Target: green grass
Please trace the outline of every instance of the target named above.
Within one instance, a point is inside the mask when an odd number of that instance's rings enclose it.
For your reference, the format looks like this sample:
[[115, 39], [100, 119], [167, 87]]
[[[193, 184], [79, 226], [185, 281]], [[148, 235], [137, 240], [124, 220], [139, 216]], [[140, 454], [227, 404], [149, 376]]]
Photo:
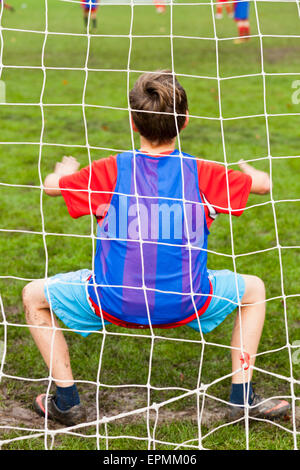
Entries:
[[[29, 30], [34, 32], [3, 30], [3, 69], [1, 79], [6, 82], [7, 104], [0, 105], [1, 134], [0, 141], [0, 290], [7, 320], [7, 354], [0, 389], [0, 409], [5, 409], [12, 400], [28, 410], [34, 394], [45, 390], [47, 371], [27, 329], [16, 326], [25, 323], [20, 293], [27, 280], [44, 277], [47, 256], [49, 274], [91, 267], [92, 243], [88, 238], [59, 236], [65, 234], [89, 235], [91, 219], [71, 220], [62, 200], [42, 197], [47, 253], [41, 233], [43, 229], [40, 207], [39, 155], [42, 121], [40, 102], [44, 76], [41, 66], [45, 24], [44, 2], [27, 0], [27, 9], [17, 6], [16, 14], [4, 11], [2, 27]], [[236, 257], [238, 272], [258, 275], [265, 281], [268, 298], [267, 317], [259, 352], [282, 348], [282, 350], [257, 357], [257, 367], [290, 378], [290, 364], [287, 350], [279, 257], [274, 219], [275, 213], [281, 250], [290, 343], [299, 339], [299, 240], [299, 159], [293, 157], [299, 156], [300, 106], [292, 103], [293, 83], [299, 72], [299, 39], [291, 37], [263, 38], [264, 72], [277, 74], [266, 76], [266, 101], [270, 142], [271, 162], [274, 201], [278, 201], [273, 207], [268, 196], [249, 196], [249, 208], [241, 219], [233, 220], [234, 250], [236, 255], [271, 249], [260, 253]], [[48, 31], [67, 32], [80, 36], [48, 34], [45, 49], [46, 80], [43, 96], [45, 123], [40, 169], [43, 179], [63, 155], [74, 155], [83, 166], [89, 164], [81, 104], [85, 77], [85, 70], [70, 70], [85, 67], [87, 44], [79, 5], [52, 0], [48, 6]], [[129, 35], [131, 10], [128, 6], [101, 6], [99, 11], [98, 33], [107, 37], [91, 37], [85, 103], [92, 106], [86, 108], [89, 141], [93, 161], [131, 146], [127, 101], [127, 70], [129, 37], [113, 38], [108, 35]], [[209, 5], [174, 5], [173, 34], [177, 36], [202, 37], [207, 40], [175, 38], [173, 42], [175, 71], [180, 75], [180, 81], [187, 90], [191, 117], [189, 126], [181, 135], [182, 150], [201, 158], [225, 162], [219, 115], [216, 55], [211, 9]], [[232, 40], [220, 40], [218, 48], [220, 77], [221, 97], [227, 163], [234, 169], [240, 158], [249, 159], [259, 169], [270, 170], [265, 113], [259, 37], [254, 37], [246, 44], [237, 47]], [[110, 327], [108, 331], [128, 334], [124, 336], [106, 335], [100, 375], [100, 408], [108, 416], [146, 406], [147, 398], [144, 387], [147, 383], [149, 358], [151, 343], [146, 332], [139, 332], [140, 337], [129, 336], [136, 331]], [[197, 384], [202, 345], [178, 341], [174, 339], [198, 340], [199, 336], [187, 326], [179, 329], [158, 331], [161, 339], [155, 339], [151, 378], [151, 402], [159, 403], [180, 394], [179, 388], [194, 390]], [[170, 38], [161, 36], [170, 34], [170, 13], [157, 15], [153, 6], [134, 7], [133, 34], [140, 37], [133, 39], [130, 62], [130, 85], [141, 71], [172, 67]], [[100, 333], [84, 339], [71, 332], [66, 332], [75, 378], [82, 381], [80, 391], [91, 404], [95, 403], [99, 356], [103, 339]], [[159, 419], [156, 431], [157, 449], [174, 448], [171, 444], [188, 441], [197, 446], [198, 430], [196, 422], [188, 416], [195, 416], [197, 408], [196, 395], [164, 407], [170, 418], [166, 421]], [[206, 337], [201, 382], [208, 384], [230, 372], [230, 351], [217, 345], [229, 345], [234, 315]], [[261, 32], [266, 35], [299, 35], [300, 24], [295, 3], [257, 3]], [[109, 449], [147, 449], [146, 420], [125, 419], [108, 424]], [[250, 449], [292, 449], [294, 445], [291, 422], [280, 423], [286, 430], [261, 422], [255, 422], [250, 426], [249, 445]], [[216, 269], [233, 268], [229, 218], [223, 215], [212, 225], [209, 248], [220, 255], [209, 255], [209, 267]], [[217, 430], [203, 439], [202, 446], [212, 449], [242, 449], [246, 447], [244, 425], [230, 425]], [[81, 431], [84, 436], [57, 434], [53, 443], [56, 449], [97, 449], [96, 428], [92, 426]], [[256, 390], [266, 396], [291, 394], [289, 382], [260, 372], [255, 374]], [[44, 436], [16, 440], [3, 446], [7, 449], [43, 449]], [[236, 26], [232, 20], [226, 18], [216, 24], [219, 39], [236, 36]], [[230, 381], [224, 380], [208, 389], [208, 394], [222, 400], [228, 400]], [[29, 435], [28, 431], [9, 431], [1, 421], [1, 439], [7, 440]], [[220, 420], [202, 426], [202, 436], [226, 422]], [[258, 34], [253, 4], [251, 10], [252, 35]], [[105, 428], [100, 426], [99, 446], [105, 448]], [[293, 364], [293, 377], [299, 380], [300, 366]], [[207, 399], [208, 410], [216, 405], [212, 399]], [[9, 64], [28, 68], [8, 68]], [[127, 385], [125, 392], [116, 385]], [[131, 437], [146, 437], [140, 442]], [[160, 390], [171, 386], [178, 390]], [[2, 323], [0, 337], [5, 337]], [[233, 119], [241, 116], [250, 116], [246, 119]], [[32, 232], [19, 234], [16, 230]], [[294, 391], [299, 398], [299, 387]]]

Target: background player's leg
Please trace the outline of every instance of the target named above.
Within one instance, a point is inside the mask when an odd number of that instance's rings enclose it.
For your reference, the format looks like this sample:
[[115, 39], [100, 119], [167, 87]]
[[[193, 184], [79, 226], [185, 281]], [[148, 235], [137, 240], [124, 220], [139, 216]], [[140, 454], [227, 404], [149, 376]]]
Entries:
[[97, 11], [96, 9], [91, 12], [91, 14], [92, 26], [95, 30], [97, 26]]
[[88, 10], [84, 9], [83, 16], [84, 20], [84, 24], [86, 28], [88, 24], [88, 17], [89, 13]]
[[219, 0], [218, 0], [217, 5], [216, 19], [221, 19], [223, 15], [223, 3]]
[[[243, 36], [250, 36], [250, 24], [248, 20], [245, 20], [243, 23], [243, 27], [242, 25], [243, 31]], [[249, 40], [250, 38], [248, 37], [245, 39]]]
[[160, 13], [165, 13], [166, 9], [166, 5], [165, 5], [163, 0], [154, 0], [155, 7], [157, 12]]
[[227, 13], [227, 14], [229, 17], [233, 17], [233, 9], [232, 4], [231, 4], [226, 1], [225, 5]]

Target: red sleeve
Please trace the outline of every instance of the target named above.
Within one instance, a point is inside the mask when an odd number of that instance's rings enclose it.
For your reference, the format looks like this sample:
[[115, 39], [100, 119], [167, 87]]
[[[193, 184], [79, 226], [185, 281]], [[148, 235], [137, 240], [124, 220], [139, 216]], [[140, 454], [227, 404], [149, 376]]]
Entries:
[[231, 170], [233, 169], [227, 170], [229, 190], [229, 202], [228, 199], [228, 192], [227, 185], [226, 170], [224, 166], [219, 164], [198, 160], [197, 161], [199, 186], [201, 194], [202, 192], [207, 200], [215, 209], [219, 213], [229, 213], [229, 204], [231, 207], [233, 216], [241, 216], [246, 206], [252, 183], [252, 178], [241, 171]]
[[74, 218], [90, 214], [89, 187], [90, 171], [91, 175], [90, 189], [91, 191], [91, 209], [93, 214], [97, 216], [101, 216], [101, 212], [99, 208], [102, 205], [109, 204], [115, 188], [117, 177], [117, 164], [115, 155], [111, 157], [99, 160], [93, 162], [91, 166], [86, 167], [73, 174], [62, 177], [59, 181], [59, 185], [70, 215]]

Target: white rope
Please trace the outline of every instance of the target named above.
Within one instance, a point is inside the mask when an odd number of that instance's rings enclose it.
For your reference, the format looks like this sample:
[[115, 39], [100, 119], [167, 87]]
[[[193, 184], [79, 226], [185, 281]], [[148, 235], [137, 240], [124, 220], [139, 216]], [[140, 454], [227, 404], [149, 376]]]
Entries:
[[[38, 172], [41, 189], [40, 190], [40, 211], [42, 227], [42, 236], [45, 255], [45, 278], [47, 281], [48, 275], [48, 252], [45, 233], [45, 224], [43, 208], [43, 192], [42, 187], [43, 183], [41, 167], [42, 157], [42, 151], [43, 147], [42, 144], [44, 136], [45, 125], [45, 121], [43, 101], [44, 93], [46, 85], [46, 78], [47, 80], [46, 70], [44, 65], [45, 59], [45, 49], [48, 36], [48, 1], [44, 0], [45, 6], [45, 29], [42, 50], [41, 64], [43, 75], [43, 80], [40, 98], [40, 106], [42, 121], [40, 137], [40, 141], [38, 163]], [[48, 384], [46, 392], [45, 408], [46, 416], [44, 424], [45, 433], [44, 436], [44, 444], [46, 450], [48, 447], [48, 418], [47, 414], [48, 408], [48, 398], [53, 380], [52, 376], [53, 358], [53, 352], [56, 330], [54, 317], [47, 282], [46, 284], [50, 308], [52, 328], [51, 347], [49, 371]]]

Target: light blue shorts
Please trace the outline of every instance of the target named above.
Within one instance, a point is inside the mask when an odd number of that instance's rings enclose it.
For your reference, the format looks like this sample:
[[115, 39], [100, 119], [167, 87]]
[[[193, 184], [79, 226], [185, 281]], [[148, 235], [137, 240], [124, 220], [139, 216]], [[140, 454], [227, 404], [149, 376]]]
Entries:
[[[84, 336], [88, 336], [91, 332], [101, 330], [103, 327], [102, 319], [96, 315], [88, 300], [87, 289], [87, 280], [91, 273], [90, 270], [84, 269], [75, 272], [71, 272], [64, 274], [59, 274], [47, 279], [44, 290], [46, 298], [56, 316], [69, 328]], [[245, 290], [245, 282], [243, 277], [228, 270], [208, 270], [213, 290], [213, 296], [208, 308], [200, 318], [201, 329], [204, 334], [210, 332], [218, 326], [232, 311], [236, 309], [244, 294]], [[195, 330], [199, 331], [198, 319], [186, 324]], [[237, 278], [239, 301], [238, 299], [236, 285]], [[104, 321], [105, 325], [110, 322]]]

